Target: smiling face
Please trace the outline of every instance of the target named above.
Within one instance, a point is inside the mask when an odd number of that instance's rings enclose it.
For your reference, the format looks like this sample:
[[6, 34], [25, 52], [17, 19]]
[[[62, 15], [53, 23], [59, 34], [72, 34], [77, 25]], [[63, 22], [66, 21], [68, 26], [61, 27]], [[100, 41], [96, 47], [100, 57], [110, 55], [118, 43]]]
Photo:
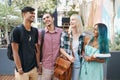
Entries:
[[99, 35], [98, 30], [98, 25], [95, 25], [94, 27], [93, 34], [94, 32], [94, 37], [98, 37], [98, 33]]
[[49, 26], [53, 25], [54, 19], [49, 13], [45, 14], [43, 16], [43, 21], [45, 25], [49, 27]]
[[70, 18], [70, 24], [69, 31], [75, 30], [77, 33], [81, 34], [83, 30], [83, 27], [80, 15], [76, 14], [72, 14]]
[[71, 16], [70, 19], [70, 24], [71, 28], [75, 28], [77, 23], [77, 21], [75, 17], [73, 16]]
[[34, 11], [30, 11], [32, 12], [27, 12], [23, 13], [23, 17], [25, 21], [26, 20], [30, 22], [33, 22], [35, 18], [35, 14]]

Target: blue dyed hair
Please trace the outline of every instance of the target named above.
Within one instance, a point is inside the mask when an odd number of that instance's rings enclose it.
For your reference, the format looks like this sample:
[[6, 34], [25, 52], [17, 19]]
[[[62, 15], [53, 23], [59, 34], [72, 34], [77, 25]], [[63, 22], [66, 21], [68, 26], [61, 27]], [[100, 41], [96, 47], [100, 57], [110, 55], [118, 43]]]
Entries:
[[96, 25], [95, 23], [95, 27], [97, 24], [98, 28], [98, 37], [99, 51], [101, 53], [109, 53], [109, 46], [108, 41], [108, 37], [107, 32], [108, 34], [107, 27], [105, 24], [101, 23], [97, 23]]

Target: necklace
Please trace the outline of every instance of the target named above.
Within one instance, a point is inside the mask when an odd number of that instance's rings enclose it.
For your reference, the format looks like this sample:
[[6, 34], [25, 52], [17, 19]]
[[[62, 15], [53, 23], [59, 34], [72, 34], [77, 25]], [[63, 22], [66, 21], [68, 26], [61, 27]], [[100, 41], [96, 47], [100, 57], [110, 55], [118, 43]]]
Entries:
[[28, 41], [30, 42], [32, 38], [31, 37], [29, 34], [29, 40]]
[[73, 39], [78, 40], [79, 36], [78, 32], [77, 34], [73, 34]]

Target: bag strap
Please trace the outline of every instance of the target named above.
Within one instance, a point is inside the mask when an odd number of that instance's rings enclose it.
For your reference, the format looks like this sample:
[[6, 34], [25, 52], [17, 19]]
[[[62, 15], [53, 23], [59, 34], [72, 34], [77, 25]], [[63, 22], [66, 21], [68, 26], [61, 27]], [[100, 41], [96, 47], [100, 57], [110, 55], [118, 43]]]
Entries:
[[21, 44], [24, 34], [23, 28], [25, 26], [22, 24], [18, 26], [18, 27], [20, 31], [20, 42]]
[[[24, 26], [23, 24], [19, 25], [18, 27], [20, 34], [19, 38], [20, 37], [19, 48], [20, 49], [21, 49], [21, 45], [20, 44], [22, 44], [24, 33], [24, 28], [23, 30]], [[21, 59], [22, 57], [23, 59], [23, 54], [21, 54]], [[20, 53], [20, 51], [18, 51], [19, 53]], [[19, 55], [20, 55], [20, 54], [19, 54]]]
[[44, 41], [45, 30], [42, 30], [41, 42], [40, 51], [40, 62], [42, 62], [42, 49]]

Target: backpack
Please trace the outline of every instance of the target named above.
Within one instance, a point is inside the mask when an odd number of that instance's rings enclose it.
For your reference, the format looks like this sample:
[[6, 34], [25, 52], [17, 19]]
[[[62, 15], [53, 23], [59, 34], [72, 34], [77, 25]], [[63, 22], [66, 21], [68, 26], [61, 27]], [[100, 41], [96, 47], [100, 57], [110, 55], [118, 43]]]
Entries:
[[[10, 37], [10, 42], [7, 47], [7, 55], [8, 59], [14, 61], [12, 48], [11, 41], [11, 34]], [[22, 40], [23, 32], [22, 28], [23, 24], [22, 24], [17, 27], [20, 31], [20, 42]]]

